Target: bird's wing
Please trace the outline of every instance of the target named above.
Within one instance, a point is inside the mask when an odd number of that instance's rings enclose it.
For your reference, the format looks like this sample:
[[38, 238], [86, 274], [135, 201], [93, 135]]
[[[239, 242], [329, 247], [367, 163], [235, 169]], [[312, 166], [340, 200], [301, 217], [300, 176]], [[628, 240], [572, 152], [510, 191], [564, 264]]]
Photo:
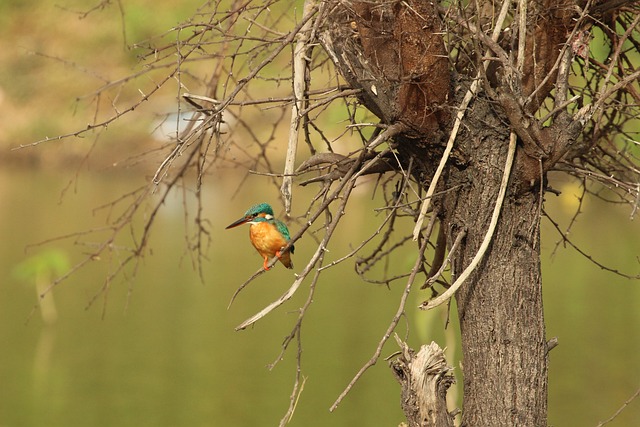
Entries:
[[[277, 220], [275, 220], [275, 224], [278, 230], [284, 237], [287, 242], [291, 240], [290, 234], [288, 229], [286, 225], [281, 221]], [[290, 249], [290, 253], [294, 253], [294, 246], [292, 245]]]

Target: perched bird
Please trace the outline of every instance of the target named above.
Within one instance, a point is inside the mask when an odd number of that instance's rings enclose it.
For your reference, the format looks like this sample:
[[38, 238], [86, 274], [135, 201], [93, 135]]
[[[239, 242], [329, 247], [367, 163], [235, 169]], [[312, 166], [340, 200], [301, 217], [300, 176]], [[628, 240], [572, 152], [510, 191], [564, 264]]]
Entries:
[[263, 268], [269, 271], [268, 262], [275, 255], [285, 267], [292, 269], [293, 265], [291, 259], [290, 254], [294, 253], [294, 248], [293, 244], [288, 250], [282, 252], [282, 248], [290, 241], [290, 235], [287, 226], [282, 222], [274, 218], [273, 210], [269, 204], [263, 203], [251, 206], [242, 217], [225, 228], [229, 229], [246, 223], [250, 223], [250, 238], [251, 242], [258, 252], [264, 259]]

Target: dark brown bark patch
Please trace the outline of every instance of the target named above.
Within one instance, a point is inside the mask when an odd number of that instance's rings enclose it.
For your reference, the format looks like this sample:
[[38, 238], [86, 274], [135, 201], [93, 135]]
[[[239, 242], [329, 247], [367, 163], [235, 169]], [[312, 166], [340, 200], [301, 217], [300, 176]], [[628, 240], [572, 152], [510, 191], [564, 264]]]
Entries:
[[[569, 34], [576, 15], [575, 0], [538, 0], [529, 3], [531, 8], [528, 28], [531, 33], [527, 35], [528, 41], [525, 48], [525, 58], [531, 58], [525, 62], [522, 79], [522, 85], [523, 95], [527, 96], [537, 90], [530, 104], [526, 106], [526, 111], [533, 114], [542, 104], [555, 86], [557, 71], [553, 69], [562, 47]], [[550, 74], [549, 78], [544, 80]]]
[[406, 125], [412, 133], [422, 139], [429, 138], [448, 125], [450, 113], [444, 106], [448, 103], [451, 85], [449, 68], [439, 20], [434, 7], [430, 2], [413, 1], [372, 2], [345, 2], [343, 6], [337, 7], [329, 19], [330, 40], [334, 44], [328, 48], [334, 52], [332, 56], [345, 77], [352, 86], [362, 88], [361, 101], [384, 122], [389, 124], [400, 122]]

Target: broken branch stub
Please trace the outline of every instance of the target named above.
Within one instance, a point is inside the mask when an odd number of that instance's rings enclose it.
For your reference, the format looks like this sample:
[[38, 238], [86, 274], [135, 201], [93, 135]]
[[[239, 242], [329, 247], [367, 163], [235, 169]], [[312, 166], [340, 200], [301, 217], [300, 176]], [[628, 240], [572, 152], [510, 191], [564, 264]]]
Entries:
[[453, 427], [453, 417], [448, 411], [446, 401], [446, 392], [454, 380], [451, 370], [447, 365], [443, 350], [434, 342], [424, 346], [416, 353], [396, 336], [396, 340], [401, 348], [401, 354], [389, 363], [396, 378], [400, 383], [402, 388], [402, 407], [410, 427], [423, 427], [427, 426], [446, 427]]

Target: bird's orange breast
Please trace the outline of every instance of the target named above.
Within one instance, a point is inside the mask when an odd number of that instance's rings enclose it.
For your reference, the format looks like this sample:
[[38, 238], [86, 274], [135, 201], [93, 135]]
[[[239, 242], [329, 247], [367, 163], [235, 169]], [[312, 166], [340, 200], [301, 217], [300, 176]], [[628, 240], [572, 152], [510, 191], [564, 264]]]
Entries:
[[274, 257], [277, 251], [278, 251], [287, 244], [287, 242], [275, 226], [266, 222], [261, 222], [256, 224], [252, 224], [250, 228], [250, 240], [258, 252], [263, 256]]

